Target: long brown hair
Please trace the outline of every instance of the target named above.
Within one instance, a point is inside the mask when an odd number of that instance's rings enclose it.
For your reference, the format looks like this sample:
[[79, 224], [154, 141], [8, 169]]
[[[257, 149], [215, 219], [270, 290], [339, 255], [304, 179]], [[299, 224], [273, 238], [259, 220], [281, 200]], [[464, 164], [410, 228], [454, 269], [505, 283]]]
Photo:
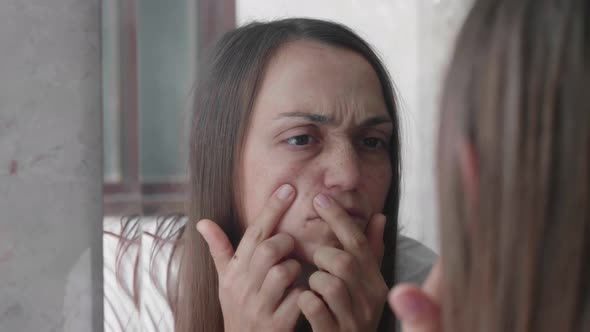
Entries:
[[[385, 67], [369, 45], [348, 28], [338, 24], [319, 20], [298, 18], [263, 23], [255, 22], [228, 32], [218, 43], [209, 61], [207, 70], [201, 74], [201, 82], [197, 89], [194, 107], [194, 115], [191, 133], [190, 179], [191, 195], [189, 206], [189, 220], [182, 236], [182, 257], [176, 294], [178, 301], [173, 307], [177, 331], [223, 331], [223, 319], [218, 296], [218, 288], [216, 271], [205, 241], [195, 230], [195, 223], [199, 220], [206, 218], [216, 221], [228, 235], [235, 248], [242, 237], [238, 223], [238, 211], [235, 192], [237, 183], [237, 165], [259, 83], [263, 76], [266, 64], [281, 45], [296, 40], [312, 40], [336, 47], [348, 49], [360, 54], [371, 64], [380, 81], [388, 112], [393, 121], [395, 131], [391, 143], [392, 179], [384, 211], [388, 220], [384, 235], [385, 253], [382, 266], [382, 273], [389, 287], [393, 286], [396, 246], [400, 175], [400, 148], [396, 101], [393, 86]], [[389, 310], [384, 310], [380, 330], [391, 330], [394, 320]]]
[[[483, 0], [476, 3], [462, 28], [447, 78], [443, 97], [438, 162], [439, 197], [443, 270], [443, 291], [442, 300], [444, 331], [536, 331], [590, 331], [590, 3], [586, 0]], [[467, 163], [474, 167], [477, 175], [470, 178]]]

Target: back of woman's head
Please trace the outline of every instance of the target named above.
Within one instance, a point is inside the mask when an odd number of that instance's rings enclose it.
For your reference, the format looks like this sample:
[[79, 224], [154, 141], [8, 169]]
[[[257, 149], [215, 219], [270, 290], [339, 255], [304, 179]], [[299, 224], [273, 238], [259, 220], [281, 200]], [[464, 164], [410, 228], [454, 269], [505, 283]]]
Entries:
[[590, 3], [586, 0], [483, 0], [475, 4], [460, 34], [447, 79], [443, 99], [438, 166], [444, 276], [443, 316], [446, 331], [590, 331]]

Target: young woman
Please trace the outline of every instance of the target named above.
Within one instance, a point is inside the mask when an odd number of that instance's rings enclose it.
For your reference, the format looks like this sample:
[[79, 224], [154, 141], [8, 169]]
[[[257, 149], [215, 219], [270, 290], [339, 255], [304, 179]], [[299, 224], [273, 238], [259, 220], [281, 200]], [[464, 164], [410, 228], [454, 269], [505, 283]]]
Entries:
[[590, 331], [590, 3], [585, 0], [484, 0], [476, 2], [461, 32], [447, 79], [442, 104], [442, 120], [438, 154], [442, 244], [440, 288], [428, 286], [424, 291], [408, 286], [400, 286], [392, 292], [390, 299], [407, 332], [463, 331], [568, 332]]
[[[197, 91], [191, 139], [191, 194], [189, 219], [182, 236], [182, 256], [178, 286], [173, 303], [177, 331], [290, 331], [294, 330], [335, 331], [393, 331], [396, 319], [384, 307], [388, 288], [393, 286], [396, 277], [404, 281], [421, 281], [428, 272], [435, 255], [417, 242], [398, 236], [398, 213], [400, 177], [400, 147], [397, 106], [392, 83], [384, 66], [365, 41], [342, 25], [311, 19], [289, 19], [265, 23], [253, 23], [229, 32], [219, 42]], [[396, 247], [401, 249], [396, 263]]]

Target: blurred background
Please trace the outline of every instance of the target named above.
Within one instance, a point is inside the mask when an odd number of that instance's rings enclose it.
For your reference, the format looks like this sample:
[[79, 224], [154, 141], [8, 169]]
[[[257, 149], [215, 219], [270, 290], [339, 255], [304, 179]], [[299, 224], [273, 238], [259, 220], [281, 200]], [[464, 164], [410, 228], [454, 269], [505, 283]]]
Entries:
[[[393, 76], [401, 101], [403, 160], [403, 185], [400, 221], [402, 232], [438, 250], [434, 176], [434, 153], [438, 121], [437, 104], [442, 78], [456, 32], [473, 0], [183, 0], [8, 0], [0, 3], [0, 205], [0, 331], [84, 331], [171, 330], [171, 317], [158, 286], [143, 281], [139, 289], [134, 288], [133, 270], [147, 273], [142, 252], [151, 246], [151, 231], [166, 221], [165, 216], [182, 211], [186, 189], [187, 132], [190, 115], [190, 93], [199, 74], [199, 63], [214, 41], [227, 30], [250, 21], [300, 16], [328, 19], [348, 25], [375, 47]], [[123, 243], [126, 249], [122, 261], [115, 259]], [[119, 276], [114, 266], [121, 265]]]

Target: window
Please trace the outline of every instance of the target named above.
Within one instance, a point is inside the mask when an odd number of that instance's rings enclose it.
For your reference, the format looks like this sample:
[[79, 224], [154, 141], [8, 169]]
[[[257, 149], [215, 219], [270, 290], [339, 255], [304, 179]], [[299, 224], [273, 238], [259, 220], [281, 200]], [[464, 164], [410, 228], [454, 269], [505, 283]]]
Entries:
[[124, 215], [135, 214], [152, 215], [183, 211], [187, 188], [188, 133], [190, 121], [191, 92], [198, 73], [197, 64], [215, 40], [223, 33], [235, 26], [235, 2], [231, 0], [180, 0], [172, 1], [150, 0], [104, 0], [103, 5], [103, 97], [104, 207], [105, 215]]

